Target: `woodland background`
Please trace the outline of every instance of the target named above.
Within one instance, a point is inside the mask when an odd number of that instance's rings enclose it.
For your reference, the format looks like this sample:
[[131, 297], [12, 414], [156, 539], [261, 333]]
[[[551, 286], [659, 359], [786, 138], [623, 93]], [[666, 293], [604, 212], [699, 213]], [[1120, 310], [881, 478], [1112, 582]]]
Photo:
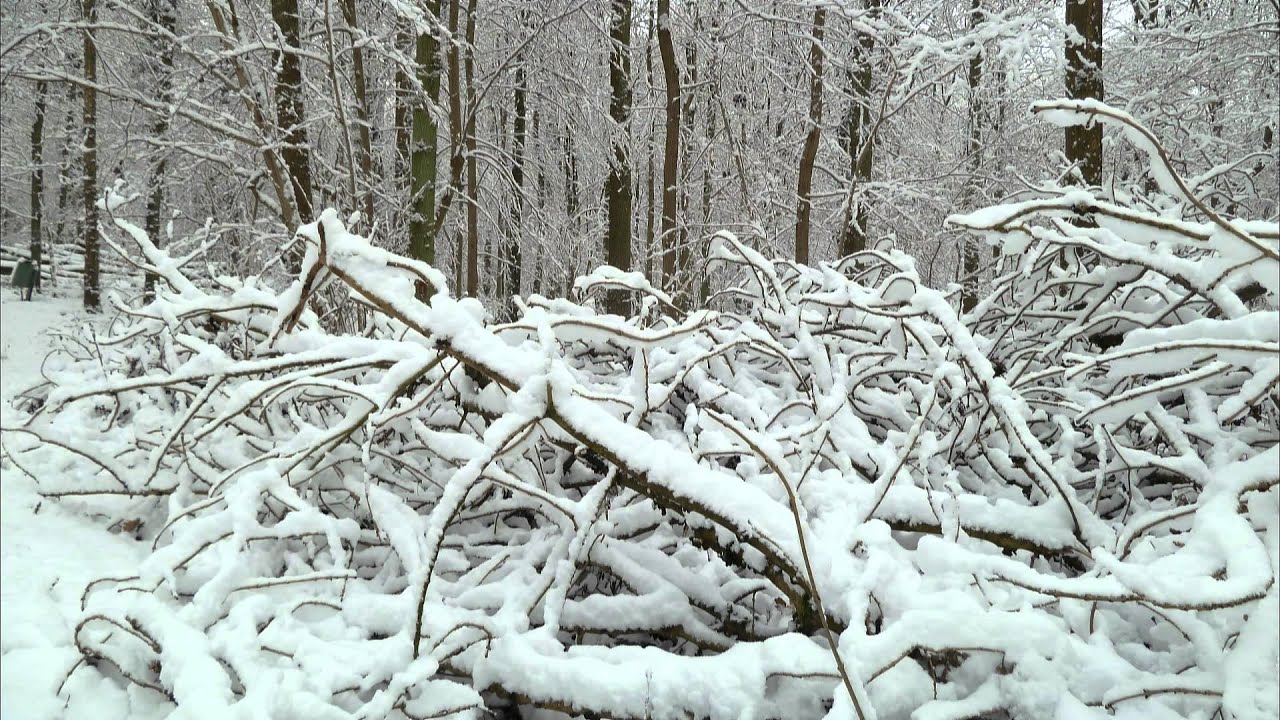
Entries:
[[782, 2], [738, 0], [371, 0], [3, 1], [0, 227], [6, 247], [22, 255], [71, 251], [58, 272], [76, 274], [87, 265], [85, 304], [96, 307], [99, 257], [96, 201], [116, 182], [146, 198], [125, 211], [154, 238], [218, 239], [210, 257], [222, 273], [256, 273], [285, 257], [279, 249], [324, 207], [362, 215], [352, 228], [380, 245], [438, 264], [461, 294], [479, 297], [500, 317], [511, 312], [511, 294], [569, 295], [574, 278], [602, 263], [643, 272], [684, 304], [698, 305], [720, 286], [705, 261], [713, 232], [732, 229], [769, 255], [814, 262], [889, 243], [915, 256], [923, 279], [933, 287], [992, 278], [994, 259], [943, 218], [997, 201], [1038, 197], [1055, 183], [1095, 185], [1112, 198], [1154, 188], [1141, 155], [1097, 129], [1063, 131], [1030, 118], [1028, 104], [1047, 97], [1096, 98], [1127, 111], [1153, 130], [1180, 167], [1205, 172], [1205, 200], [1228, 214], [1275, 219], [1279, 6], [1274, 0], [1136, 0], [1129, 2], [1027, 0]]

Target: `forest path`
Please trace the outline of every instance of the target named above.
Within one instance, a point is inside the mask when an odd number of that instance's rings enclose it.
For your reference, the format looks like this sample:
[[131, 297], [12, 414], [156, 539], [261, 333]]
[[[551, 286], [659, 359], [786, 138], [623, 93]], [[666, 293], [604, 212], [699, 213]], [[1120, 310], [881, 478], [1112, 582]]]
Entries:
[[[0, 716], [8, 720], [48, 720], [56, 718], [105, 720], [157, 717], [155, 698], [122, 689], [94, 668], [81, 666], [67, 679], [68, 673], [81, 657], [73, 645], [72, 632], [80, 616], [80, 599], [86, 584], [99, 577], [135, 575], [144, 552], [141, 546], [124, 536], [114, 534], [38, 495], [35, 481], [6, 460], [0, 463]], [[8, 427], [13, 419], [10, 398], [40, 380], [40, 367], [53, 344], [46, 331], [84, 319], [77, 291], [70, 297], [39, 295], [31, 302], [20, 302], [14, 289], [6, 286], [0, 293], [0, 410]], [[57, 693], [66, 678], [62, 694]]]

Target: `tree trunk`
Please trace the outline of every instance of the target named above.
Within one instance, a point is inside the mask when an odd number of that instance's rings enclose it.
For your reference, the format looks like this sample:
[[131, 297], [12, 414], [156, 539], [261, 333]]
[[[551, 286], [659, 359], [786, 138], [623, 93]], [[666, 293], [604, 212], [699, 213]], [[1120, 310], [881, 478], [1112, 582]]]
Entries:
[[[84, 248], [83, 303], [87, 310], [97, 312], [100, 308], [100, 273], [98, 215], [96, 203], [97, 197], [97, 148], [96, 101], [97, 63], [96, 44], [91, 30], [85, 29], [83, 36], [83, 55], [85, 86], [83, 90], [83, 108], [82, 121], [84, 135], [82, 177], [83, 225], [81, 229]], [[96, 23], [95, 0], [82, 0], [82, 18], [86, 24]]]
[[652, 142], [649, 142], [647, 156], [647, 184], [645, 231], [645, 245], [643, 271], [646, 277], [653, 280], [653, 264], [654, 250], [656, 243], [656, 217], [657, 213], [656, 186], [658, 180], [654, 160], [656, 152]]
[[[395, 76], [395, 98], [394, 123], [395, 127], [394, 164], [399, 187], [407, 190], [409, 183], [409, 174], [408, 165], [410, 154], [410, 116], [412, 103], [411, 90], [411, 78], [403, 66], [398, 65]], [[402, 26], [397, 35], [396, 48], [403, 52], [410, 43], [412, 36], [407, 26]]]
[[[605, 187], [607, 230], [605, 245], [606, 263], [624, 271], [631, 269], [632, 177], [631, 160], [628, 149], [629, 126], [632, 98], [630, 51], [632, 0], [611, 0], [612, 14], [610, 28], [611, 51], [610, 56], [610, 116], [613, 123], [612, 136], [612, 155]], [[607, 312], [623, 315], [629, 314], [628, 296], [622, 291], [610, 291], [606, 293], [605, 308]]]
[[[693, 216], [690, 208], [692, 188], [690, 163], [686, 161], [677, 173], [677, 216], [684, 219], [684, 223], [678, 225], [673, 234], [674, 244], [677, 248], [675, 262], [677, 270], [670, 293], [680, 307], [688, 307], [686, 299], [692, 295], [694, 286], [689, 275], [691, 263], [688, 217]], [[684, 48], [688, 91], [680, 98], [681, 118], [678, 136], [679, 147], [683, 147], [682, 155], [686, 158], [694, 157], [694, 130], [697, 124], [698, 98], [698, 89], [703, 84], [699, 78], [698, 48], [695, 38], [690, 37]], [[695, 13], [693, 21], [693, 34], [701, 34], [700, 17]]]
[[[566, 243], [576, 243], [578, 226], [577, 220], [578, 206], [578, 180], [576, 158], [573, 147], [571, 126], [565, 125], [563, 140], [563, 166], [565, 187], [566, 233]], [[575, 278], [574, 258], [571, 252], [565, 259], [567, 269], [563, 297], [571, 297]]]
[[[1066, 86], [1068, 98], [1075, 100], [1102, 100], [1104, 91], [1102, 70], [1103, 58], [1102, 34], [1103, 20], [1103, 0], [1065, 0], [1065, 17], [1067, 25], [1080, 37], [1081, 42], [1075, 42], [1069, 34], [1065, 43], [1066, 71]], [[1068, 160], [1077, 166], [1084, 184], [1098, 187], [1102, 182], [1102, 125], [1093, 121], [1089, 126], [1073, 126], [1065, 128], [1065, 153]]]
[[[345, 204], [340, 198], [331, 204], [340, 207], [346, 204], [348, 208], [358, 206], [357, 173], [358, 159], [352, 142], [346, 107], [338, 76], [336, 45], [334, 39], [333, 16], [330, 0], [324, 0], [323, 9], [328, 71], [330, 81], [332, 100], [334, 105], [339, 134], [342, 140], [342, 150], [347, 162], [347, 196]], [[322, 188], [323, 192], [334, 188]]]
[[1158, 27], [1159, 7], [1159, 0], [1132, 0], [1132, 2], [1135, 20], [1142, 29], [1149, 30]]
[[[969, 176], [967, 183], [970, 193], [976, 194], [977, 176], [982, 166], [982, 134], [983, 112], [981, 89], [983, 69], [983, 50], [980, 44], [976, 53], [970, 58], [968, 72], [968, 90], [969, 94], [967, 151]], [[976, 306], [979, 263], [979, 250], [977, 241], [966, 232], [963, 243], [961, 308], [966, 313]], [[970, 30], [975, 32], [982, 19], [981, 0], [971, 0], [970, 19]]]
[[[298, 53], [301, 48], [300, 35], [300, 21], [297, 0], [270, 0], [272, 18], [279, 31], [279, 73], [276, 79], [276, 108], [277, 126], [284, 134], [284, 145], [281, 153], [289, 178], [298, 224], [306, 224], [314, 219], [312, 183], [310, 173], [309, 143], [305, 125], [304, 92], [300, 59]], [[288, 260], [290, 271], [296, 271], [301, 262], [303, 251], [301, 245], [296, 245]], [[297, 228], [289, 228], [290, 233]]]
[[[704, 159], [704, 166], [702, 188], [702, 224], [704, 228], [711, 228], [712, 203], [713, 197], [712, 179], [715, 168], [714, 154], [708, 150]], [[698, 307], [705, 307], [710, 293], [709, 255], [710, 242], [700, 242], [701, 254], [698, 289]], [[716, 135], [716, 117], [709, 101], [706, 113], [706, 144], [710, 147]]]
[[[874, 36], [865, 32], [857, 32], [857, 56], [854, 67], [849, 73], [851, 102], [847, 132], [847, 147], [850, 163], [851, 184], [845, 209], [840, 251], [842, 257], [864, 251], [868, 247], [867, 236], [869, 217], [869, 205], [860, 195], [860, 188], [871, 179], [874, 155], [873, 125], [871, 121]], [[868, 0], [867, 7], [872, 12], [877, 12], [881, 0]]]
[[355, 0], [342, 0], [342, 9], [345, 22], [352, 34], [351, 56], [358, 128], [359, 156], [358, 163], [363, 185], [362, 194], [365, 227], [371, 227], [374, 220], [374, 196], [372, 188], [374, 180], [370, 113], [367, 92], [367, 85], [363, 49], [358, 40], [358, 21]]
[[[646, 141], [646, 174], [645, 239], [642, 270], [645, 277], [661, 286], [661, 278], [654, 275], [653, 266], [657, 241], [657, 215], [658, 211], [656, 187], [658, 180], [655, 168], [656, 144], [656, 120], [651, 122]], [[656, 78], [654, 68], [654, 53], [656, 42], [656, 33], [650, 32], [647, 38], [645, 52], [645, 66], [647, 87], [651, 89], [656, 88]], [[657, 5], [651, 5], [649, 21], [651, 28], [657, 28]]]
[[47, 82], [39, 81], [36, 86], [35, 116], [33, 121], [31, 133], [31, 150], [30, 203], [31, 219], [29, 245], [30, 256], [35, 272], [35, 289], [40, 289], [43, 254], [42, 222], [43, 212], [44, 176], [43, 168], [44, 130], [48, 89]]
[[[260, 148], [265, 166], [276, 194], [280, 217], [287, 228], [293, 228], [300, 224], [296, 213], [291, 183], [286, 166], [282, 165], [283, 155], [274, 143], [264, 142]], [[255, 84], [238, 55], [233, 54], [231, 60], [240, 95], [263, 139], [275, 137], [279, 131], [279, 123], [268, 117], [263, 109], [265, 102], [260, 100]], [[225, 50], [231, 53], [238, 53], [239, 25], [234, 3], [229, 3], [225, 14], [221, 5], [214, 0], [207, 0], [206, 5]]]
[[[448, 211], [456, 195], [461, 194], [465, 164], [465, 136], [462, 103], [460, 52], [458, 34], [461, 0], [449, 0], [448, 20], [449, 42], [446, 49], [446, 67], [448, 107], [450, 131], [449, 187], [437, 210], [435, 222], [435, 231], [438, 236], [443, 230]], [[459, 241], [454, 247], [452, 254], [456, 291], [460, 296], [467, 293], [463, 278], [463, 256], [465, 252], [463, 244]], [[462, 236], [459, 232], [454, 238], [461, 241]]]
[[[167, 160], [167, 152], [162, 152], [150, 171], [150, 190], [146, 209], [145, 230], [153, 244], [162, 248], [162, 218], [165, 195], [165, 183]], [[167, 36], [153, 46], [159, 66], [158, 71], [159, 100], [166, 107], [172, 103], [173, 45]], [[150, 19], [170, 35], [175, 34], [177, 11], [177, 0], [151, 0], [149, 5]], [[158, 278], [154, 273], [145, 273], [144, 278], [143, 302], [149, 302], [155, 298], [155, 288]], [[155, 138], [161, 138], [167, 133], [169, 122], [167, 114], [158, 112], [152, 126], [152, 133]]]
[[545, 137], [540, 119], [540, 112], [534, 111], [532, 118], [532, 137], [533, 149], [530, 154], [539, 156], [543, 161], [537, 164], [536, 189], [536, 205], [539, 222], [539, 235], [541, 242], [534, 245], [534, 257], [530, 267], [533, 269], [531, 293], [542, 295], [547, 295], [548, 277], [547, 249], [545, 242], [549, 228], [546, 220], [547, 216], [549, 187], [545, 172], [546, 168]]
[[[507, 296], [521, 295], [522, 263], [520, 237], [523, 224], [524, 196], [524, 169], [527, 128], [527, 77], [523, 59], [519, 59], [515, 68], [513, 138], [511, 176], [513, 185], [513, 207], [511, 227], [506, 240], [506, 250]], [[514, 306], [508, 297], [503, 297], [502, 302], [509, 318], [513, 317]]]
[[665, 139], [663, 161], [663, 184], [660, 241], [662, 248], [662, 268], [664, 289], [674, 296], [677, 292], [677, 273], [683, 274], [686, 268], [677, 268], [676, 228], [678, 175], [681, 115], [681, 92], [679, 74], [671, 32], [670, 0], [657, 0], [656, 32], [664, 78], [666, 106], [665, 111]]
[[[66, 106], [63, 139], [58, 167], [58, 189], [56, 215], [56, 223], [49, 246], [44, 249], [49, 261], [51, 286], [56, 284], [58, 266], [57, 262], [56, 247], [64, 242], [64, 234], [68, 212], [73, 200], [72, 193], [76, 184], [74, 171], [75, 155], [71, 147], [77, 142], [75, 137], [76, 110], [75, 106], [77, 85], [66, 83]], [[70, 235], [79, 235], [79, 228]]]
[[[509, 228], [510, 205], [495, 197], [495, 233], [488, 238], [486, 258], [487, 264], [485, 274], [494, 278], [496, 286], [494, 296], [499, 300], [498, 317], [503, 318], [503, 305], [507, 296], [507, 286], [508, 274], [505, 266], [507, 259], [507, 240]], [[500, 156], [509, 151], [509, 136], [506, 131], [507, 127], [508, 109], [504, 104], [497, 107], [498, 121], [495, 129], [496, 139], [494, 150]]]
[[798, 207], [794, 250], [795, 262], [806, 265], [810, 260], [811, 202], [812, 175], [821, 136], [822, 106], [823, 41], [826, 9], [820, 6], [814, 13], [809, 61], [810, 84], [809, 125], [801, 155], [797, 185]]
[[467, 211], [467, 293], [474, 298], [480, 295], [478, 255], [479, 251], [478, 184], [476, 121], [478, 103], [474, 75], [474, 55], [476, 28], [477, 0], [469, 0], [465, 36], [465, 53], [464, 68], [467, 100], [465, 130], [466, 156]]
[[[437, 158], [437, 124], [429, 109], [428, 99], [433, 104], [438, 99], [440, 79], [436, 38], [431, 31], [417, 36], [415, 47], [415, 59], [419, 81], [427, 97], [418, 97], [413, 105], [410, 157], [410, 189], [412, 213], [410, 224], [410, 257], [430, 264], [435, 262], [434, 224], [435, 214], [435, 185]], [[430, 0], [426, 5], [433, 18], [438, 14], [440, 0]], [[417, 291], [420, 298], [425, 300], [426, 286], [420, 284]]]

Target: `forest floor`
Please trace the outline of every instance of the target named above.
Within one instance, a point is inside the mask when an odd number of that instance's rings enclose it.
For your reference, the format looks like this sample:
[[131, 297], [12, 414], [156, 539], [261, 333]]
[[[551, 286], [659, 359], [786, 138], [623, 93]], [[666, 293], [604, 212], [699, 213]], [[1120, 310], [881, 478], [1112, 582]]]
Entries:
[[[98, 577], [136, 575], [144, 550], [129, 537], [110, 533], [85, 518], [38, 497], [35, 481], [4, 459], [0, 465], [0, 714], [6, 720], [51, 720], [55, 718], [98, 720], [155, 717], [156, 700], [134, 691], [127, 693], [93, 667], [81, 666], [68, 676], [80, 659], [71, 638], [80, 614], [80, 598], [87, 584]], [[39, 381], [41, 364], [54, 345], [46, 331], [84, 320], [77, 288], [59, 289], [51, 294], [37, 295], [32, 302], [20, 302], [15, 290], [5, 286], [0, 293], [0, 404], [5, 426], [12, 424], [11, 397]]]

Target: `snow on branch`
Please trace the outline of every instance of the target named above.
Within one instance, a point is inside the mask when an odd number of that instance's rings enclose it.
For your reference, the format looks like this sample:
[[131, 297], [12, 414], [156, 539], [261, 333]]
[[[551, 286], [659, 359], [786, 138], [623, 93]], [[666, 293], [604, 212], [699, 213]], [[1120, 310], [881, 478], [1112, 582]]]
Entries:
[[[730, 295], [739, 311], [683, 313], [639, 276], [606, 269], [578, 282], [579, 292], [624, 289], [647, 298], [636, 318], [599, 314], [588, 303], [530, 298], [514, 322], [490, 325], [475, 300], [453, 298], [437, 269], [373, 247], [328, 212], [298, 232], [308, 248], [298, 280], [281, 294], [254, 280], [199, 283], [127, 221], [112, 220], [162, 281], [153, 303], [123, 310], [112, 334], [21, 398], [22, 425], [5, 428], [5, 452], [51, 496], [68, 497], [136, 528], [152, 548], [137, 577], [104, 579], [87, 589], [74, 641], [88, 662], [115, 668], [111, 677], [200, 718], [300, 711], [331, 718], [475, 718], [511, 706], [609, 718], [709, 718], [1106, 717], [1121, 710], [1149, 717], [1274, 716], [1280, 486], [1280, 343], [1274, 228], [1206, 214], [1198, 221], [1108, 202], [1079, 191], [953, 218], [952, 222], [1016, 250], [1016, 264], [968, 314], [946, 294], [926, 287], [907, 255], [878, 250], [817, 268], [770, 260], [723, 232], [712, 260], [741, 280]], [[311, 306], [324, 287], [343, 287], [366, 316], [354, 332], [330, 330]], [[1107, 107], [1054, 104], [1045, 108], [1139, 127]], [[419, 282], [434, 289], [428, 302], [414, 298]]]

